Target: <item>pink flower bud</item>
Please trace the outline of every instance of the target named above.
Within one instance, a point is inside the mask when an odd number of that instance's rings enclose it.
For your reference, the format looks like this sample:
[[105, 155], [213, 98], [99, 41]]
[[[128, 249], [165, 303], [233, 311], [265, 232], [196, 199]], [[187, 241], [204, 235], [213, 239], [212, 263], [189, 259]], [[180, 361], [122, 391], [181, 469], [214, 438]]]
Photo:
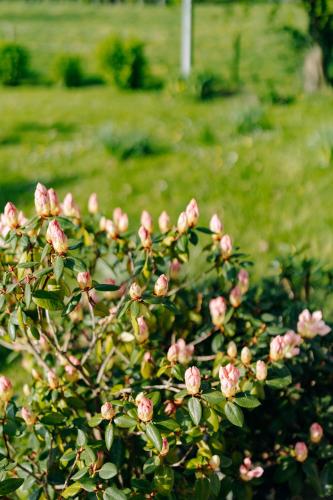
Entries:
[[88, 203], [88, 209], [89, 213], [93, 214], [97, 214], [99, 211], [99, 207], [97, 195], [96, 193], [92, 193], [89, 198]]
[[240, 467], [239, 472], [240, 470], [240, 476], [243, 481], [251, 481], [252, 479], [261, 477], [264, 471], [262, 467], [258, 466], [254, 467], [250, 458], [248, 457], [244, 459], [243, 463]]
[[107, 219], [105, 216], [102, 216], [100, 219], [99, 223], [99, 227], [100, 231], [106, 231], [107, 223], [108, 220]]
[[212, 320], [213, 324], [216, 326], [220, 327], [223, 325], [225, 317], [226, 311], [226, 303], [224, 298], [220, 296], [220, 297], [215, 298], [210, 300], [209, 307]]
[[229, 297], [230, 304], [235, 308], [239, 307], [242, 301], [242, 294], [241, 290], [239, 286], [235, 286], [231, 291]]
[[53, 219], [49, 224], [46, 237], [47, 241], [51, 242], [52, 245], [56, 253], [63, 254], [67, 252], [68, 247], [67, 238], [58, 221]]
[[282, 336], [278, 335], [271, 340], [270, 347], [270, 359], [273, 361], [278, 361], [282, 359], [283, 359], [285, 346], [284, 340]]
[[141, 316], [137, 318], [137, 325], [138, 323], [139, 332], [137, 336], [138, 341], [141, 343], [145, 342], [148, 338], [149, 334], [149, 331], [148, 326], [143, 316]]
[[303, 442], [297, 442], [294, 449], [295, 457], [298, 462], [305, 462], [308, 456], [308, 449], [305, 443]]
[[65, 369], [66, 376], [69, 381], [71, 382], [75, 382], [79, 379], [79, 375], [80, 376], [78, 371], [74, 366], [70, 364], [66, 364]]
[[232, 358], [236, 358], [237, 356], [237, 347], [234, 341], [230, 341], [228, 344], [227, 349], [227, 355]]
[[161, 297], [166, 295], [168, 291], [168, 285], [169, 281], [166, 275], [165, 274], [161, 274], [155, 283], [154, 290], [154, 294], [157, 296]]
[[126, 213], [122, 213], [119, 218], [116, 224], [116, 225], [118, 229], [119, 233], [124, 233], [128, 230], [129, 224], [128, 216]]
[[129, 292], [130, 298], [133, 300], [138, 300], [141, 298], [142, 294], [142, 289], [137, 282], [133, 282], [130, 287]]
[[141, 393], [138, 393], [135, 399], [135, 402], [137, 406], [140, 402], [145, 396], [144, 397], [144, 392], [139, 392]]
[[101, 414], [103, 419], [108, 420], [112, 420], [115, 415], [115, 411], [113, 406], [110, 402], [106, 402], [102, 405], [101, 410]]
[[211, 219], [210, 222], [209, 226], [210, 230], [214, 233], [213, 238], [215, 235], [215, 240], [217, 236], [219, 240], [222, 235], [223, 229], [223, 225], [220, 219], [217, 214], [214, 214]]
[[150, 233], [144, 226], [140, 226], [138, 233], [141, 243], [144, 249], [148, 249], [151, 247], [152, 243]]
[[177, 344], [173, 344], [168, 348], [167, 358], [170, 363], [173, 363], [177, 361], [178, 359], [178, 346]]
[[166, 402], [165, 400], [165, 404], [164, 413], [168, 416], [169, 416], [173, 415], [176, 411], [177, 407], [173, 401], [169, 400], [167, 400]]
[[144, 210], [141, 215], [141, 217], [140, 221], [142, 226], [150, 233], [154, 232], [153, 231], [153, 221], [151, 216], [149, 212], [145, 210]]
[[240, 289], [242, 294], [244, 294], [248, 291], [249, 287], [249, 275], [247, 271], [245, 269], [241, 269], [238, 274], [238, 285]]
[[209, 463], [209, 465], [213, 471], [218, 471], [220, 467], [220, 457], [218, 455], [214, 455], [210, 458]]
[[159, 217], [158, 222], [161, 233], [167, 233], [170, 229], [171, 227], [170, 222], [170, 218], [167, 212], [165, 211], [163, 211]]
[[166, 437], [163, 437], [162, 440], [162, 448], [160, 452], [160, 456], [164, 457], [165, 456], [169, 453], [169, 445], [168, 441]]
[[118, 235], [118, 230], [115, 224], [112, 220], [108, 219], [105, 222], [105, 231], [107, 232], [107, 236], [111, 239], [117, 239]]
[[177, 223], [177, 229], [180, 234], [184, 234], [188, 229], [189, 226], [187, 216], [185, 212], [182, 212], [179, 216]]
[[60, 205], [56, 191], [52, 188], [51, 187], [48, 191], [49, 202], [50, 206], [50, 213], [52, 216], [56, 216], [60, 214], [61, 211], [60, 206]]
[[257, 380], [262, 381], [266, 380], [267, 376], [267, 366], [265, 362], [261, 360], [258, 360], [256, 364], [256, 376]]
[[302, 339], [301, 336], [292, 331], [288, 331], [283, 337], [284, 343], [284, 357], [286, 358], [290, 358], [299, 354], [300, 350], [298, 346], [302, 343]]
[[193, 198], [187, 206], [186, 209], [186, 214], [189, 227], [193, 227], [197, 224], [199, 216], [199, 210], [198, 205], [195, 199]]
[[0, 376], [0, 400], [6, 402], [7, 402], [11, 399], [13, 392], [12, 384], [10, 380], [5, 376]]
[[85, 271], [87, 272], [79, 272], [77, 276], [77, 281], [79, 285], [79, 287], [83, 290], [87, 290], [91, 288], [92, 286], [92, 279], [89, 271]]
[[232, 242], [230, 236], [227, 234], [226, 234], [221, 238], [220, 245], [222, 257], [225, 259], [227, 259], [231, 256], [232, 252]]
[[64, 216], [80, 219], [80, 211], [74, 200], [72, 193], [68, 193], [65, 197], [63, 203], [62, 208]]
[[229, 364], [223, 367], [221, 366], [219, 370], [219, 375], [221, 386], [221, 390], [224, 396], [228, 398], [232, 396], [237, 393], [238, 387], [238, 383], [240, 376], [240, 372], [233, 364], [229, 363]]
[[322, 426], [318, 423], [313, 423], [310, 427], [310, 438], [311, 442], [316, 444], [320, 442], [323, 436], [323, 430]]
[[200, 372], [198, 368], [194, 366], [192, 366], [185, 371], [185, 382], [186, 388], [188, 393], [193, 395], [197, 394], [200, 390], [201, 382], [201, 377]]
[[37, 418], [28, 407], [22, 407], [21, 411], [21, 415], [23, 419], [28, 426], [31, 426], [35, 424], [37, 420]]
[[250, 350], [247, 346], [246, 346], [242, 348], [241, 353], [241, 360], [244, 365], [249, 365], [251, 362], [252, 358], [252, 354]]
[[177, 342], [178, 358], [178, 362], [185, 365], [189, 363], [191, 361], [193, 354], [194, 350], [194, 346], [192, 344], [186, 345], [185, 341], [183, 339], [179, 339]]
[[18, 214], [18, 213], [17, 209], [13, 203], [9, 202], [5, 205], [4, 212], [4, 218], [7, 225], [9, 227], [12, 229], [19, 227]]
[[153, 417], [153, 404], [152, 402], [149, 398], [143, 397], [139, 400], [137, 412], [138, 410], [138, 416], [141, 421], [145, 422], [149, 422]]
[[181, 269], [181, 264], [179, 260], [175, 258], [174, 258], [170, 264], [170, 275], [172, 279], [177, 279], [180, 271]]
[[44, 217], [46, 217], [50, 215], [50, 204], [49, 193], [47, 189], [43, 184], [39, 183], [38, 182], [35, 192], [35, 207], [37, 215]]
[[327, 325], [325, 323], [322, 318], [322, 311], [315, 311], [312, 315], [308, 309], [305, 309], [299, 316], [297, 326], [297, 330], [300, 335], [305, 338], [312, 338], [317, 335], [324, 336], [328, 334], [332, 329]]
[[47, 379], [49, 387], [53, 390], [59, 387], [59, 380], [54, 371], [50, 370], [47, 373]]

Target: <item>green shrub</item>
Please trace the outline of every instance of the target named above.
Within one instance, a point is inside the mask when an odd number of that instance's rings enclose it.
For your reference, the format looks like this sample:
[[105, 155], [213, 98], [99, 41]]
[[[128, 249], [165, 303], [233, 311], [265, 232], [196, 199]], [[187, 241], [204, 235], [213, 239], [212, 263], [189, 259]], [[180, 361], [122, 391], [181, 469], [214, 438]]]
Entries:
[[195, 82], [195, 93], [197, 97], [201, 100], [207, 100], [212, 99], [218, 97], [225, 97], [230, 96], [235, 94], [238, 90], [236, 86], [230, 83], [221, 76], [215, 73], [209, 71], [205, 71], [197, 75]]
[[120, 38], [111, 37], [104, 40], [98, 48], [98, 58], [103, 71], [109, 76], [111, 75], [114, 82], [118, 87], [125, 89], [140, 89], [146, 87], [147, 78], [148, 74], [147, 61], [144, 51], [144, 44], [140, 41], [131, 39], [129, 40], [123, 40]]
[[57, 80], [61, 82], [64, 86], [69, 87], [81, 87], [84, 83], [84, 75], [82, 67], [82, 61], [80, 57], [75, 55], [60, 55], [56, 58], [55, 65], [55, 72]]
[[0, 80], [4, 85], [13, 86], [19, 85], [29, 75], [29, 54], [26, 48], [14, 42], [0, 42]]

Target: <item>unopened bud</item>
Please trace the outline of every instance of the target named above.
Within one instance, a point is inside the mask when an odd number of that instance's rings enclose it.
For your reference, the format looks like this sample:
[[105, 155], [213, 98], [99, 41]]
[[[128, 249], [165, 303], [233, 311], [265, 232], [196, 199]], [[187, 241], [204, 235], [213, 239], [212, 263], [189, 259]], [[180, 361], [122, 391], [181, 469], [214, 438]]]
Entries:
[[153, 414], [153, 405], [152, 401], [148, 398], [144, 397], [142, 397], [139, 402], [138, 405], [138, 416], [140, 420], [144, 422], [148, 422], [152, 420]]
[[64, 201], [62, 207], [63, 213], [65, 216], [80, 219], [80, 211], [74, 200], [72, 193], [67, 193], [67, 194], [64, 199]]
[[167, 212], [165, 211], [163, 211], [159, 217], [158, 222], [161, 233], [167, 233], [170, 229], [171, 225], [170, 224], [170, 218]]
[[308, 449], [305, 443], [303, 442], [297, 442], [294, 449], [295, 457], [297, 461], [302, 463], [302, 462], [306, 461], [306, 460], [308, 456]]
[[242, 348], [241, 353], [241, 360], [244, 365], [246, 365], [250, 364], [252, 359], [252, 355], [250, 349], [246, 346]]
[[11, 381], [5, 376], [0, 376], [0, 399], [1, 401], [8, 402], [11, 398], [13, 393], [13, 389]]
[[53, 219], [49, 224], [46, 237], [47, 241], [51, 243], [56, 253], [61, 254], [59, 255], [66, 253], [68, 249], [68, 245], [67, 238], [58, 221]]
[[149, 212], [145, 210], [144, 210], [141, 215], [141, 217], [140, 221], [142, 226], [150, 233], [154, 232], [153, 231], [153, 221], [151, 216]]
[[225, 259], [227, 259], [231, 256], [232, 252], [232, 244], [230, 236], [227, 234], [226, 234], [221, 238], [220, 245], [222, 257]]
[[179, 216], [177, 223], [177, 229], [180, 234], [184, 234], [188, 229], [189, 226], [187, 216], [185, 212], [182, 212]]
[[137, 339], [139, 343], [143, 343], [144, 342], [148, 339], [149, 333], [148, 325], [147, 324], [143, 316], [141, 316], [137, 318], [137, 322], [139, 331], [137, 335]]
[[257, 380], [262, 381], [266, 380], [267, 376], [267, 366], [265, 362], [261, 360], [258, 360], [256, 364], [256, 376]]
[[239, 286], [235, 286], [231, 291], [229, 297], [230, 304], [235, 308], [239, 307], [242, 301], [242, 295], [241, 290]]
[[127, 231], [129, 225], [128, 216], [126, 213], [122, 213], [119, 218], [116, 224], [118, 229], [119, 233], [123, 233]]
[[49, 387], [53, 390], [58, 388], [59, 386], [59, 380], [54, 371], [50, 370], [49, 370], [47, 374], [47, 379]]
[[150, 233], [144, 226], [140, 226], [138, 233], [141, 243], [144, 249], [148, 249], [151, 247], [152, 243]]
[[47, 189], [43, 184], [39, 183], [38, 182], [35, 192], [35, 207], [37, 215], [44, 217], [46, 217], [50, 215], [50, 204], [49, 193]]
[[97, 195], [96, 193], [92, 193], [89, 198], [88, 203], [88, 210], [90, 214], [97, 214], [99, 210], [99, 207]]
[[89, 271], [84, 271], [86, 272], [79, 272], [77, 276], [77, 281], [79, 285], [79, 287], [83, 290], [87, 290], [91, 288], [92, 286], [92, 279]]
[[323, 436], [323, 430], [322, 426], [318, 423], [313, 423], [310, 428], [310, 436], [311, 442], [316, 444], [320, 442]]
[[160, 456], [164, 457], [165, 456], [169, 453], [169, 445], [168, 441], [166, 437], [163, 437], [162, 440], [162, 448], [160, 452]]
[[209, 464], [213, 471], [215, 471], [219, 470], [220, 466], [220, 457], [218, 455], [214, 455], [210, 458], [209, 463]]
[[192, 199], [186, 208], [186, 214], [189, 227], [193, 227], [197, 224], [199, 216], [199, 210], [198, 205], [195, 199]]
[[142, 289], [137, 282], [133, 282], [130, 287], [129, 292], [130, 298], [133, 300], [138, 300], [141, 298], [142, 294]]
[[29, 408], [25, 407], [22, 407], [21, 411], [21, 415], [23, 419], [28, 426], [31, 426], [35, 424], [37, 420], [37, 419], [36, 415], [32, 413], [32, 412]]
[[166, 295], [168, 290], [168, 283], [169, 281], [166, 275], [165, 274], [161, 274], [155, 283], [154, 290], [154, 294], [157, 296], [161, 297]]
[[9, 202], [5, 205], [4, 212], [4, 218], [7, 225], [12, 229], [19, 227], [18, 212], [16, 207], [13, 203]]
[[52, 188], [51, 187], [48, 191], [49, 202], [50, 208], [50, 213], [52, 216], [56, 216], [60, 214], [61, 211], [60, 206], [60, 205], [56, 191]]
[[101, 410], [101, 412], [102, 418], [108, 420], [112, 420], [115, 415], [115, 411], [113, 406], [110, 402], [106, 402], [102, 405]]
[[232, 358], [236, 358], [237, 356], [237, 347], [234, 341], [230, 341], [228, 344], [227, 349], [227, 355]]
[[209, 226], [210, 230], [214, 233], [213, 238], [218, 240], [219, 239], [221, 238], [223, 230], [223, 225], [220, 219], [217, 214], [214, 214], [211, 219], [210, 222]]
[[185, 371], [185, 382], [186, 388], [188, 393], [193, 395], [197, 394], [200, 390], [201, 382], [201, 376], [200, 372], [198, 368], [194, 366], [192, 366]]

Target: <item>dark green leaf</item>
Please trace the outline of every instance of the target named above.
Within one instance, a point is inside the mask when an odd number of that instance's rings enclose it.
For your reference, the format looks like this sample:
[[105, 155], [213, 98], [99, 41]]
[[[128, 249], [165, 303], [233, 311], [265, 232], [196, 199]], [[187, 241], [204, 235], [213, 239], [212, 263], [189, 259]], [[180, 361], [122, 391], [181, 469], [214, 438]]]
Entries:
[[114, 291], [119, 290], [119, 286], [111, 284], [95, 284], [94, 287], [97, 291], [101, 291], [103, 292], [110, 291]]
[[240, 406], [246, 408], [254, 408], [260, 405], [261, 404], [259, 400], [255, 397], [252, 395], [244, 393], [240, 393], [236, 395], [234, 402]]
[[116, 418], [115, 418], [114, 422], [117, 427], [124, 428], [129, 428], [136, 425], [137, 424], [136, 420], [126, 415], [123, 415]]
[[56, 281], [59, 282], [60, 279], [62, 275], [64, 268], [64, 262], [62, 257], [61, 256], [57, 256], [57, 257], [54, 264], [54, 273]]
[[202, 416], [202, 408], [199, 399], [195, 398], [196, 397], [191, 397], [188, 401], [188, 405], [189, 413], [194, 424], [197, 425], [199, 424]]
[[244, 422], [244, 416], [242, 411], [238, 406], [231, 402], [227, 402], [224, 409], [226, 417], [233, 425], [237, 426], [242, 427]]
[[103, 496], [103, 500], [127, 500], [127, 496], [120, 490], [114, 486], [110, 486], [112, 487], [107, 488], [104, 493]]
[[59, 296], [57, 292], [48, 291], [44, 290], [38, 290], [33, 293], [33, 300], [37, 306], [41, 307], [48, 310], [53, 311], [61, 310], [63, 307], [63, 303]]
[[148, 423], [146, 427], [146, 434], [148, 438], [159, 452], [162, 450], [162, 438], [160, 433], [156, 426], [152, 423]]
[[223, 392], [217, 391], [213, 391], [202, 395], [203, 399], [205, 399], [209, 404], [213, 405], [217, 405], [223, 401], [225, 400], [225, 398], [222, 393]]
[[99, 471], [99, 477], [102, 479], [110, 479], [117, 475], [117, 467], [112, 463], [105, 463]]
[[25, 479], [19, 478], [10, 478], [0, 482], [0, 494], [2, 495], [6, 495], [15, 491], [23, 484], [24, 480]]
[[62, 316], [64, 316], [72, 312], [78, 304], [79, 303], [81, 298], [81, 294], [80, 293], [78, 294], [73, 296], [69, 301], [65, 307], [62, 313]]
[[48, 414], [47, 414], [40, 419], [40, 422], [46, 425], [59, 425], [61, 424], [66, 425], [66, 419], [63, 414], [57, 413], [50, 413]]
[[113, 424], [110, 422], [107, 426], [105, 432], [105, 441], [107, 450], [109, 450], [111, 449], [114, 437], [114, 431]]

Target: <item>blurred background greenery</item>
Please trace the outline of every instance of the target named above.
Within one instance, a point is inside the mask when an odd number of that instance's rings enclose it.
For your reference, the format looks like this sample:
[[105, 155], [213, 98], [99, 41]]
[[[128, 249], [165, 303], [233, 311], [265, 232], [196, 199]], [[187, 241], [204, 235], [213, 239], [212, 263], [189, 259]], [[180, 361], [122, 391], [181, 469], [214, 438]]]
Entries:
[[[179, 79], [180, 30], [180, 5], [106, 4], [4, 1], [0, 3], [0, 39], [22, 45], [29, 56], [29, 66], [20, 85], [5, 85], [0, 88], [0, 198], [1, 209], [9, 199], [31, 214], [33, 206], [33, 193], [37, 180], [57, 189], [61, 197], [70, 190], [81, 204], [85, 204], [91, 191], [96, 191], [107, 214], [119, 205], [129, 213], [132, 229], [137, 226], [141, 209], [147, 208], [155, 217], [166, 207], [174, 221], [192, 196], [197, 197], [201, 210], [203, 224], [215, 210], [223, 217], [226, 229], [240, 245], [256, 259], [261, 273], [274, 256], [287, 249], [307, 245], [309, 254], [326, 259], [330, 256], [332, 245], [333, 143], [332, 90], [326, 86], [314, 94], [304, 94], [302, 71], [305, 55], [310, 43], [307, 33], [308, 18], [299, 2], [234, 2], [218, 5], [195, 5], [194, 21], [195, 45], [193, 75], [187, 84]], [[103, 66], [103, 50], [108, 36], [134, 41], [134, 51], [144, 57], [149, 83], [136, 90], [125, 89], [127, 74], [112, 75]], [[119, 50], [110, 55], [113, 65], [119, 54]]]

